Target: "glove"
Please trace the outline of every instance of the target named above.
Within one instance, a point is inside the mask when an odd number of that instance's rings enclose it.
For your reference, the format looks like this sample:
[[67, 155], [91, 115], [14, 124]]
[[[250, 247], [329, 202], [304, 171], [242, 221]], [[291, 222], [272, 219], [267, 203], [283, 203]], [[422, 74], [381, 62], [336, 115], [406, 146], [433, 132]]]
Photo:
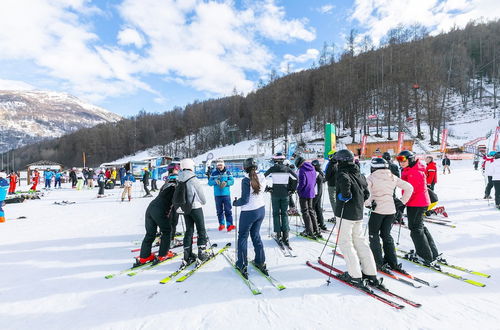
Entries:
[[351, 197], [347, 198], [342, 195], [342, 193], [339, 193], [338, 196], [337, 196], [340, 201], [347, 202], [353, 198]]
[[370, 209], [373, 211], [376, 209], [377, 203], [373, 200], [371, 203]]
[[215, 180], [216, 183], [219, 187], [221, 183], [221, 181], [217, 179], [218, 180]]
[[236, 207], [237, 205], [236, 206], [237, 202], [237, 198], [236, 197], [233, 201], [232, 206]]
[[266, 192], [271, 192], [272, 194], [273, 188], [272, 187], [266, 186], [265, 190], [263, 191]]
[[219, 186], [222, 190], [227, 184], [227, 182], [226, 181], [222, 181], [223, 182], [220, 182]]
[[289, 196], [293, 196], [291, 195], [295, 194], [295, 190], [289, 190], [288, 193]]

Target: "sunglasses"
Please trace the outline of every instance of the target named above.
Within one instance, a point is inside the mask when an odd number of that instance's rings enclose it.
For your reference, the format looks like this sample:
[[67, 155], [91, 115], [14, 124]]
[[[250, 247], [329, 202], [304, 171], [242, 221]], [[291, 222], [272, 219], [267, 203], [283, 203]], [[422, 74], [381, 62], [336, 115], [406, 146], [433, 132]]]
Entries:
[[399, 162], [409, 161], [408, 160], [408, 158], [407, 157], [403, 155], [398, 155], [400, 156], [396, 156], [396, 160]]

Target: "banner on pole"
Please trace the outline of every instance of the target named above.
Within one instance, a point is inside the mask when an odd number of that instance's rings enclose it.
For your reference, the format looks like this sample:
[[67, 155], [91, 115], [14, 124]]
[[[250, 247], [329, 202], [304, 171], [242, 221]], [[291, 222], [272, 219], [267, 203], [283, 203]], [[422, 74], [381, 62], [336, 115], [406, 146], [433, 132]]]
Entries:
[[443, 129], [442, 136], [441, 147], [440, 149], [441, 153], [445, 153], [446, 149], [447, 141], [448, 129]]
[[327, 159], [330, 151], [336, 151], [336, 128], [334, 124], [328, 123], [326, 124], [325, 125], [325, 139], [324, 154], [324, 158]]
[[498, 146], [500, 131], [500, 126], [497, 126], [494, 139], [493, 146], [493, 150], [496, 151], [499, 149]]
[[367, 139], [368, 135], [364, 135], [362, 138], [361, 149], [360, 157], [363, 157], [365, 155], [366, 151], [366, 147]]
[[398, 135], [398, 145], [397, 154], [399, 154], [402, 150], [403, 152], [404, 138], [404, 132], [399, 132]]

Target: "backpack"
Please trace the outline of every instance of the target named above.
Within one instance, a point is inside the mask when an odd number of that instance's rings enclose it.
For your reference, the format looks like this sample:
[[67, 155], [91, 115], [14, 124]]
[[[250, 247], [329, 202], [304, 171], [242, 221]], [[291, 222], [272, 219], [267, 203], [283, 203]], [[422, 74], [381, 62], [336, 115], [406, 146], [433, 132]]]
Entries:
[[193, 195], [193, 197], [191, 201], [188, 200], [187, 191], [187, 182], [193, 178], [196, 176], [194, 176], [185, 181], [178, 181], [176, 186], [175, 189], [172, 200], [172, 203], [175, 209], [179, 208], [180, 207], [184, 213], [185, 214], [190, 214], [195, 197], [195, 195]]

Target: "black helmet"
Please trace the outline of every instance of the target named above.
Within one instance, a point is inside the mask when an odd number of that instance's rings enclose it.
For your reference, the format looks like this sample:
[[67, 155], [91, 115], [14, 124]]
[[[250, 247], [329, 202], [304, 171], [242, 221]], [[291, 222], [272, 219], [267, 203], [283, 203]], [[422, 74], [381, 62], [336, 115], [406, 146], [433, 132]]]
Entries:
[[311, 162], [311, 163], [315, 168], [318, 171], [322, 170], [321, 169], [321, 165], [319, 161], [319, 160], [316, 159]]
[[388, 152], [384, 152], [382, 156], [383, 159], [389, 162], [390, 160], [391, 162], [391, 154]]
[[275, 154], [272, 158], [272, 160], [276, 163], [283, 163], [286, 158], [283, 154], [284, 153], [279, 152]]
[[338, 161], [349, 162], [353, 162], [354, 160], [354, 155], [350, 150], [346, 149], [343, 149], [336, 152], [333, 158]]
[[298, 156], [295, 160], [295, 165], [297, 168], [301, 166], [305, 161], [305, 160], [302, 156]]
[[404, 150], [400, 152], [396, 158], [399, 162], [407, 160], [411, 163], [415, 161], [415, 153], [411, 152], [413, 151], [406, 150]]
[[388, 162], [384, 159], [382, 158], [374, 157], [373, 159], [372, 157], [370, 164], [372, 172], [379, 169], [387, 169], [389, 166]]
[[255, 159], [253, 158], [246, 158], [243, 163], [243, 167], [246, 172], [249, 172], [253, 167], [253, 169], [257, 169], [257, 163]]

